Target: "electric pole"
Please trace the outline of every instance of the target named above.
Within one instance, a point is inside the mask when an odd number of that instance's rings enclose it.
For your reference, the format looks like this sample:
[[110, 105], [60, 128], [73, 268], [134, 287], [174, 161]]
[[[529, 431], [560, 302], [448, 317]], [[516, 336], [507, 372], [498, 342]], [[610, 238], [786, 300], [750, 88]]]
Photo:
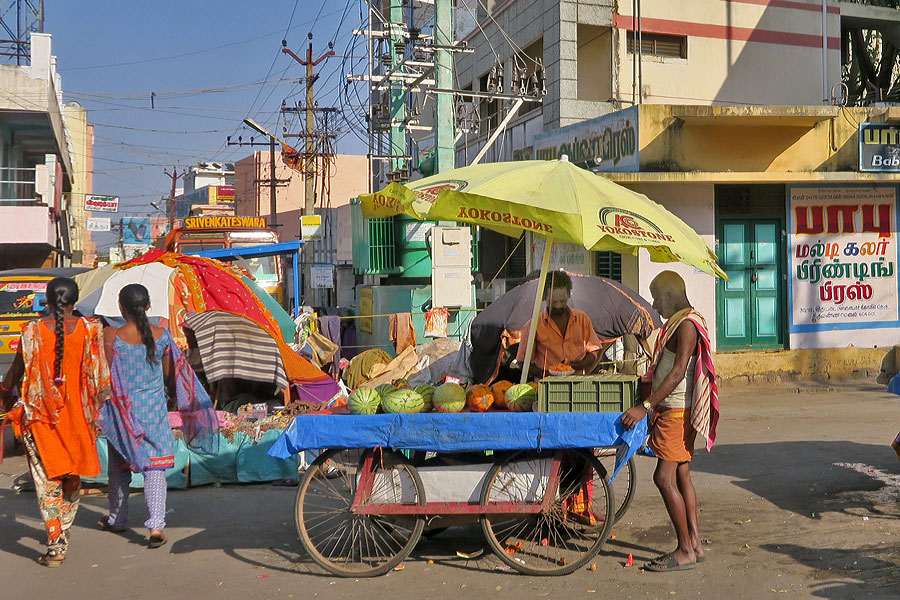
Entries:
[[175, 212], [175, 205], [176, 183], [179, 178], [182, 178], [187, 174], [183, 171], [182, 173], [178, 174], [176, 168], [173, 164], [172, 172], [164, 171], [164, 172], [171, 180], [171, 190], [169, 204], [169, 231], [174, 230]]
[[[237, 142], [231, 142], [231, 136], [226, 136], [226, 146], [269, 146], [270, 155], [269, 159], [270, 177], [266, 180], [258, 180], [254, 183], [263, 184], [268, 184], [269, 188], [269, 210], [270, 214], [269, 219], [269, 227], [274, 228], [280, 227], [277, 221], [277, 215], [276, 188], [278, 184], [282, 184], [289, 183], [290, 179], [276, 179], [276, 173], [275, 146], [276, 138], [253, 120], [248, 118], [244, 120], [244, 123], [259, 132], [269, 137], [269, 142], [255, 142], [252, 137], [249, 142], [244, 142], [240, 135]], [[261, 212], [258, 200], [257, 202], [257, 213]]]
[[[328, 112], [336, 109], [319, 108], [315, 105], [314, 94], [314, 85], [318, 76], [314, 72], [314, 67], [329, 57], [334, 55], [333, 44], [329, 42], [327, 51], [317, 58], [313, 59], [313, 34], [309, 32], [306, 60], [302, 59], [287, 47], [287, 40], [282, 40], [282, 53], [287, 54], [300, 64], [306, 67], [306, 104], [302, 107], [283, 107], [281, 112], [305, 112], [305, 132], [300, 136], [305, 137], [304, 165], [305, 197], [303, 215], [313, 215], [315, 211], [315, 196], [317, 155], [316, 148], [316, 139], [318, 135], [316, 131], [315, 118], [317, 111]], [[304, 275], [303, 279], [304, 287], [303, 293], [305, 298], [309, 296], [310, 266], [314, 259], [312, 243], [304, 243], [303, 250]], [[327, 131], [322, 136], [328, 136]]]

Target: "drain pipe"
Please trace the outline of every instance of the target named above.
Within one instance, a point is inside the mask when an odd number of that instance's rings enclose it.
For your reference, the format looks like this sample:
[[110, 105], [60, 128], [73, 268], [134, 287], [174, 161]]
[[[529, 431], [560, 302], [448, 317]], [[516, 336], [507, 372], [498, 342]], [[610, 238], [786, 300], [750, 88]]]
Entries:
[[827, 0], [822, 0], [822, 60], [823, 82], [823, 103], [829, 103], [828, 68], [828, 60], [827, 56], [828, 48], [827, 21]]

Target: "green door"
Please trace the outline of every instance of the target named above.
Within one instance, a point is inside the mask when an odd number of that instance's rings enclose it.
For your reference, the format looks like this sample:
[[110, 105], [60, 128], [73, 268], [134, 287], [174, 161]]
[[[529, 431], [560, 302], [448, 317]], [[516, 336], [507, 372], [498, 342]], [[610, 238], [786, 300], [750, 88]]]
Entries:
[[783, 291], [783, 247], [780, 219], [768, 220], [724, 219], [719, 222], [719, 244], [720, 264], [729, 277], [729, 281], [717, 281], [717, 347], [723, 350], [775, 348], [783, 348], [783, 314], [781, 298]]

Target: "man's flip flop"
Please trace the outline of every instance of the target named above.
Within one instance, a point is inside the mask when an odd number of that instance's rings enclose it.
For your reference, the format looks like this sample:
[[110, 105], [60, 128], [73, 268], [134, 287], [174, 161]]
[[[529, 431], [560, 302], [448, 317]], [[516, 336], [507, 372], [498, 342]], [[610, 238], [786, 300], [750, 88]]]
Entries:
[[161, 546], [165, 545], [168, 541], [166, 537], [162, 535], [151, 535], [148, 539], [148, 548], [152, 549], [161, 547]]
[[128, 530], [123, 527], [118, 527], [111, 525], [105, 518], [97, 521], [97, 527], [102, 531], [117, 533], [122, 533]]
[[695, 567], [695, 563], [678, 564], [677, 560], [671, 552], [650, 562], [644, 568], [649, 571], [654, 572], [661, 572], [680, 571], [693, 569]]

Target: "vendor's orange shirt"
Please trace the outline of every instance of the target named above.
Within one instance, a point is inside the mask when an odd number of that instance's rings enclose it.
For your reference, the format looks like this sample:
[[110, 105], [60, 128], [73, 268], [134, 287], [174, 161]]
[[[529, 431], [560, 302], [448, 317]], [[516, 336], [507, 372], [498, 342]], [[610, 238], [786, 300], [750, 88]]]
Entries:
[[[546, 372], [551, 366], [563, 362], [573, 363], [582, 360], [587, 353], [601, 350], [601, 343], [593, 327], [589, 315], [576, 309], [569, 308], [570, 314], [565, 336], [561, 332], [550, 316], [548, 310], [543, 310], [540, 314], [537, 328], [532, 363]], [[519, 364], [524, 361], [531, 322], [530, 320], [523, 326], [517, 357]]]

